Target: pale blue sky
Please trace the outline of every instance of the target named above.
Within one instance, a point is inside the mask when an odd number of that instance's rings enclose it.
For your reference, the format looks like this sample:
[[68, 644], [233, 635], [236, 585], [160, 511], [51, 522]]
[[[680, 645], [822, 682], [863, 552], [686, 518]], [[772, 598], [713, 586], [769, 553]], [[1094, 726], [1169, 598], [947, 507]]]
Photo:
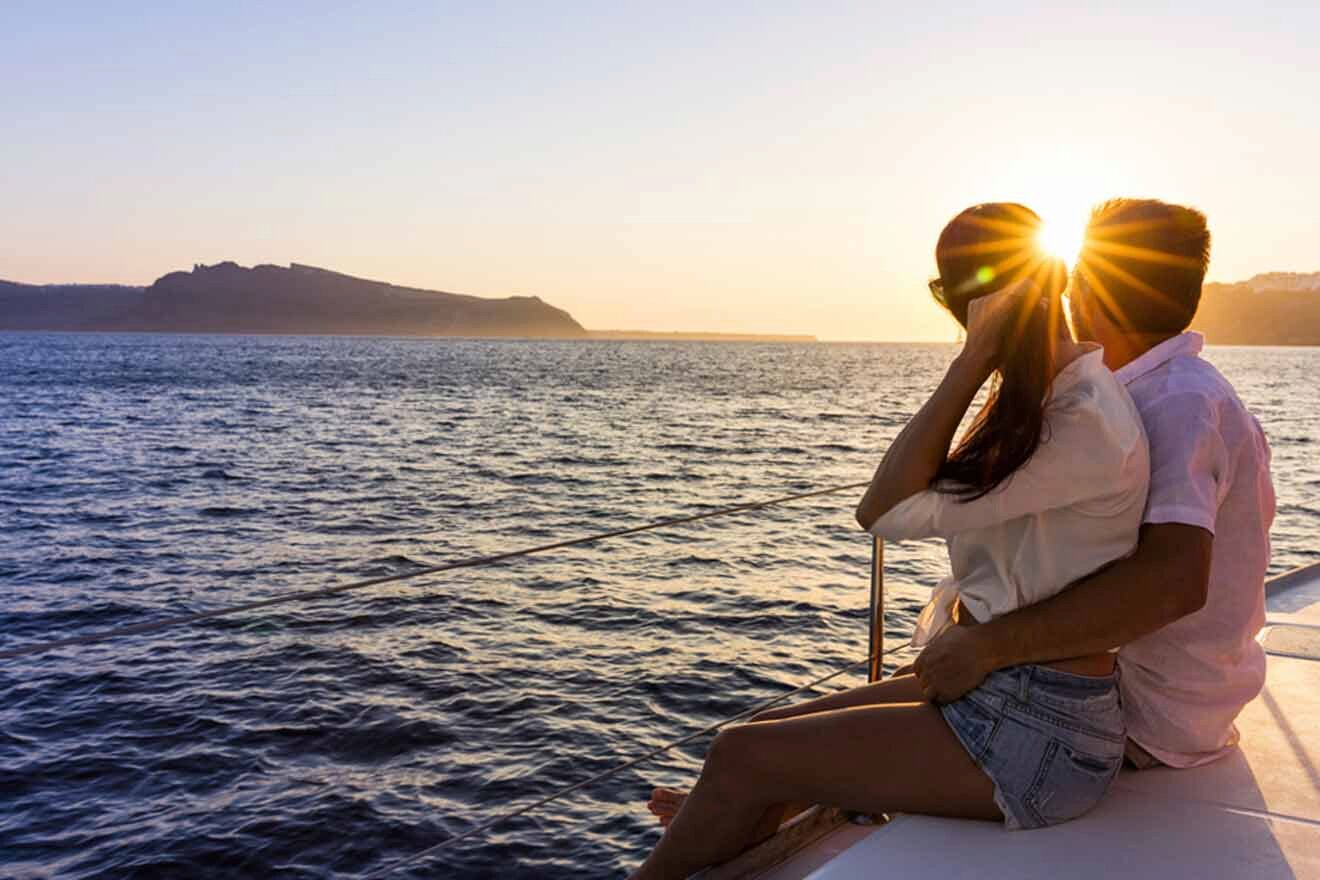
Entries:
[[1195, 203], [1208, 212], [1216, 239], [1211, 278], [1233, 281], [1263, 270], [1320, 270], [1320, 130], [1317, 8], [1208, 3], [1028, 7], [976, 4], [957, 9], [918, 4], [228, 4], [222, 9], [183, 4], [5, 3], [0, 3], [0, 107], [7, 121], [0, 181], [0, 279], [142, 283], [195, 262], [305, 262], [379, 279], [490, 296], [532, 292], [569, 310], [589, 327], [801, 332], [853, 339], [950, 338], [951, 327], [924, 294], [935, 236], [949, 216], [974, 201], [1024, 200], [1058, 223], [1078, 223], [1090, 202], [1111, 195], [1150, 195]]

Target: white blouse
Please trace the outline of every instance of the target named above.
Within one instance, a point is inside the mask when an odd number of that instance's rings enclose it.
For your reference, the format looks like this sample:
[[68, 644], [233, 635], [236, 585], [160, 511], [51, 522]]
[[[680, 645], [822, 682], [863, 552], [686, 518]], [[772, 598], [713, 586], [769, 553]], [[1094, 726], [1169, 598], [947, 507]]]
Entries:
[[1136, 548], [1150, 480], [1149, 450], [1140, 415], [1126, 389], [1103, 363], [1103, 351], [1097, 349], [1077, 357], [1056, 375], [1048, 400], [1040, 445], [1028, 461], [991, 492], [971, 502], [933, 488], [908, 497], [874, 522], [868, 531], [879, 537], [898, 541], [941, 536], [947, 541], [952, 573], [936, 587], [930, 603], [920, 615], [911, 644], [919, 648], [952, 623], [951, 609], [958, 598], [979, 623], [1047, 598], [1102, 567], [1130, 554]]

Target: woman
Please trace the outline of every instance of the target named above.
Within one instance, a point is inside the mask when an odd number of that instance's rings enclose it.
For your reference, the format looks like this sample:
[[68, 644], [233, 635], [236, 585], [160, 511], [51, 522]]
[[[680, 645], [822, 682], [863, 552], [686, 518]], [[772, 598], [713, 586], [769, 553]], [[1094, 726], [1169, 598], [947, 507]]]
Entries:
[[[948, 626], [973, 625], [1045, 598], [1135, 549], [1149, 478], [1148, 453], [1139, 415], [1126, 391], [1103, 365], [1101, 349], [1073, 342], [1061, 313], [1066, 271], [1038, 249], [1039, 217], [1020, 205], [996, 203], [969, 208], [946, 225], [935, 249], [940, 278], [930, 283], [933, 295], [967, 331], [966, 342], [934, 393], [892, 443], [856, 511], [861, 526], [886, 539], [946, 538], [952, 570], [919, 618], [914, 644], [920, 647]], [[818, 803], [867, 812], [908, 812], [1003, 821], [1009, 829], [1042, 827], [1077, 817], [1098, 803], [1122, 762], [1124, 738], [1113, 653], [1000, 670], [960, 699], [939, 707], [926, 699], [919, 677], [904, 675], [761, 715], [716, 736], [697, 784], [688, 796], [657, 788], [650, 807], [669, 828], [634, 878], [677, 878], [735, 855], [775, 830], [789, 805]], [[955, 449], [949, 451], [955, 432], [977, 392], [993, 374], [998, 383]]]

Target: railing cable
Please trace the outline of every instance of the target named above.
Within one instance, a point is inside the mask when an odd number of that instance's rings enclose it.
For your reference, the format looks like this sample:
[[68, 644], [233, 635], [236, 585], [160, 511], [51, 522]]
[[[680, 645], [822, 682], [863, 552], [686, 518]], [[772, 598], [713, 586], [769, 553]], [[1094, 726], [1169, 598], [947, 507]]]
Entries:
[[32, 643], [0, 651], [0, 660], [9, 660], [43, 653], [60, 648], [80, 646], [128, 636], [139, 635], [286, 604], [323, 598], [367, 588], [465, 568], [479, 567], [511, 559], [702, 520], [829, 494], [867, 487], [868, 481], [736, 505], [702, 513], [667, 519], [646, 524], [487, 556], [469, 558], [425, 567], [405, 572], [316, 589], [300, 590], [275, 597], [110, 629], [78, 636]]
[[[377, 880], [470, 837], [483, 833], [508, 821], [597, 782], [604, 780], [630, 768], [646, 762], [704, 735], [769, 708], [804, 691], [821, 684], [871, 661], [872, 657], [868, 655], [774, 698], [621, 763], [610, 769], [556, 791], [551, 794], [450, 837], [412, 855], [407, 856], [364, 876], [364, 880]], [[904, 649], [907, 645], [900, 645], [882, 652], [879, 656], [883, 657]]]

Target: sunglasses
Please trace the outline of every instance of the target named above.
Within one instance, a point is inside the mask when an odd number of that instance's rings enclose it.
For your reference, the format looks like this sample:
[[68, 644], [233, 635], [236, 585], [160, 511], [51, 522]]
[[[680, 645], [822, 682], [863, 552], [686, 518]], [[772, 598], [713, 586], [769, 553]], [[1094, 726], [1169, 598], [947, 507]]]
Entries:
[[948, 305], [945, 293], [943, 280], [939, 278], [935, 278], [928, 281], [928, 288], [933, 298], [940, 304], [946, 306]]

